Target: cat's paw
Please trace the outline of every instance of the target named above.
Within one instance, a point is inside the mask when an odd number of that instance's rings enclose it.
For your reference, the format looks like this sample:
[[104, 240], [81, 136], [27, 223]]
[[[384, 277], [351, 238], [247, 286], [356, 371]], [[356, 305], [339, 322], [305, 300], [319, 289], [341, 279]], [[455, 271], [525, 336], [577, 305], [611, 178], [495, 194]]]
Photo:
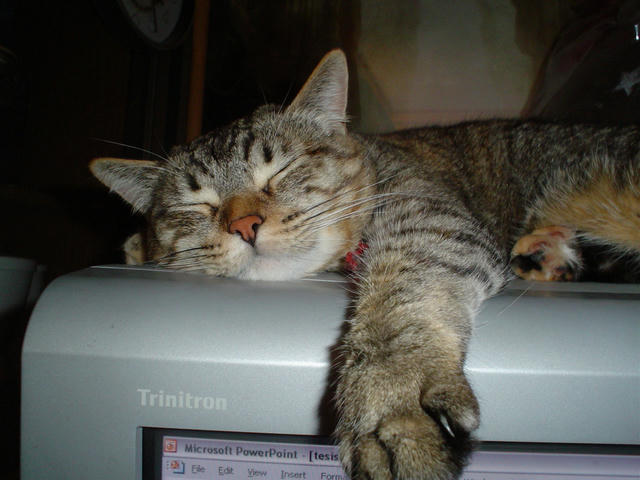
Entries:
[[123, 245], [123, 252], [124, 250], [126, 264], [131, 265], [140, 265], [144, 263], [145, 259], [145, 254], [142, 236], [140, 233], [135, 233], [126, 239], [125, 243]]
[[576, 280], [581, 270], [581, 261], [580, 254], [575, 244], [575, 231], [562, 226], [550, 226], [535, 230], [531, 233], [520, 238], [513, 247], [511, 254], [511, 266], [515, 273], [520, 277], [527, 280], [546, 281], [569, 281]]
[[416, 371], [417, 366], [403, 364], [395, 367], [354, 365], [344, 371], [338, 389], [338, 400], [340, 415], [337, 431], [339, 440], [341, 462], [352, 480], [361, 479], [456, 479], [465, 466], [472, 449], [471, 432], [477, 428], [479, 423], [479, 409], [477, 401], [463, 373], [444, 374], [440, 371], [432, 378], [423, 378], [425, 373]]

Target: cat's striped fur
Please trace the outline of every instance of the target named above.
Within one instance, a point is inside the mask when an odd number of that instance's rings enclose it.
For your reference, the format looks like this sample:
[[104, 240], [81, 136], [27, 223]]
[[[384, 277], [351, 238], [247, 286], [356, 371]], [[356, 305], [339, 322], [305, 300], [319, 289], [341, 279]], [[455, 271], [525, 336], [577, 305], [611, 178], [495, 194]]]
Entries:
[[345, 128], [347, 72], [344, 54], [336, 50], [326, 55], [289, 108], [263, 107], [250, 116], [174, 150], [164, 163], [98, 159], [90, 166], [95, 175], [148, 217], [149, 227], [137, 248], [138, 237], [129, 241], [132, 259], [153, 261], [169, 267], [251, 279], [293, 279], [319, 270], [340, 268], [345, 255], [364, 238], [368, 246], [357, 267], [352, 321], [343, 341], [343, 360], [337, 388], [338, 434], [342, 461], [352, 478], [453, 479], [460, 473], [470, 448], [470, 435], [479, 423], [479, 406], [462, 370], [474, 316], [485, 299], [499, 291], [510, 275], [509, 260], [515, 239], [535, 229], [553, 225], [626, 253], [640, 251], [640, 130], [635, 127], [595, 127], [520, 121], [485, 121], [372, 136], [349, 135]]

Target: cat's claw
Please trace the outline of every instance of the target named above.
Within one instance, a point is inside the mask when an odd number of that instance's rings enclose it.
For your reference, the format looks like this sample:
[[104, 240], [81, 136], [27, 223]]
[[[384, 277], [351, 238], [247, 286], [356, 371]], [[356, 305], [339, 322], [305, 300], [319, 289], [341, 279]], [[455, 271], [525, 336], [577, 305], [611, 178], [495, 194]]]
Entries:
[[[394, 405], [384, 404], [389, 400], [388, 392], [397, 389], [397, 385], [387, 386], [365, 380], [351, 385], [358, 386], [362, 395], [350, 395], [338, 400], [343, 404], [341, 419], [338, 426], [341, 460], [351, 479], [457, 479], [467, 462], [472, 446], [471, 432], [479, 425], [479, 410], [477, 402], [463, 374], [459, 373], [456, 377], [424, 390], [421, 396], [416, 390], [413, 404], [405, 398], [398, 398]], [[375, 419], [374, 429], [368, 429], [367, 425]], [[347, 378], [345, 382], [350, 383], [353, 379]]]
[[531, 233], [520, 238], [513, 247], [511, 254], [511, 266], [515, 273], [520, 277], [527, 280], [544, 281], [572, 281], [577, 279], [581, 269], [581, 261], [579, 252], [575, 246], [575, 232], [567, 227], [559, 226], [550, 226], [535, 230]]

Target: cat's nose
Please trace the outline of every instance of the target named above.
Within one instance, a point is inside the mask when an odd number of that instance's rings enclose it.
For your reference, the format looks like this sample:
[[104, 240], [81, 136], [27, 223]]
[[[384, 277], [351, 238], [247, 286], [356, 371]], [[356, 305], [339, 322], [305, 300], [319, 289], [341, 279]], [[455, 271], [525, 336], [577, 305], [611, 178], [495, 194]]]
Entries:
[[228, 230], [230, 234], [239, 233], [244, 240], [253, 246], [255, 243], [255, 239], [257, 234], [258, 226], [264, 222], [263, 218], [257, 215], [249, 215], [233, 220], [229, 225]]

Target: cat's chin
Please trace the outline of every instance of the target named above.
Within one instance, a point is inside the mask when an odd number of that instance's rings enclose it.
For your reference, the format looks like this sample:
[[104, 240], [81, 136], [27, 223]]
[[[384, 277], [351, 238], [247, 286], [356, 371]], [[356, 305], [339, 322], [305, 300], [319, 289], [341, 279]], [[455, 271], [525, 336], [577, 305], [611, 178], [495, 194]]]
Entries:
[[250, 280], [283, 281], [299, 279], [327, 269], [331, 255], [328, 255], [320, 249], [316, 248], [309, 251], [294, 258], [290, 255], [271, 255], [259, 254], [254, 256], [246, 265], [242, 270], [235, 275], [237, 278]]
[[299, 279], [312, 273], [309, 269], [310, 265], [305, 262], [299, 262], [293, 261], [289, 258], [281, 256], [269, 256], [257, 255], [246, 268], [237, 274], [237, 278], [249, 280], [276, 281], [282, 281]]
[[[314, 239], [312, 246], [299, 249], [296, 255], [291, 255], [291, 248], [284, 248], [277, 242], [269, 241], [269, 235], [258, 236], [255, 249], [249, 250], [253, 253], [243, 259], [244, 267], [232, 276], [246, 280], [269, 280], [273, 281], [296, 280], [326, 270], [330, 267], [334, 267], [336, 256], [340, 256], [336, 250], [336, 246], [341, 238], [336, 239], [335, 235], [326, 230]], [[245, 248], [242, 250], [246, 254], [249, 249]]]

